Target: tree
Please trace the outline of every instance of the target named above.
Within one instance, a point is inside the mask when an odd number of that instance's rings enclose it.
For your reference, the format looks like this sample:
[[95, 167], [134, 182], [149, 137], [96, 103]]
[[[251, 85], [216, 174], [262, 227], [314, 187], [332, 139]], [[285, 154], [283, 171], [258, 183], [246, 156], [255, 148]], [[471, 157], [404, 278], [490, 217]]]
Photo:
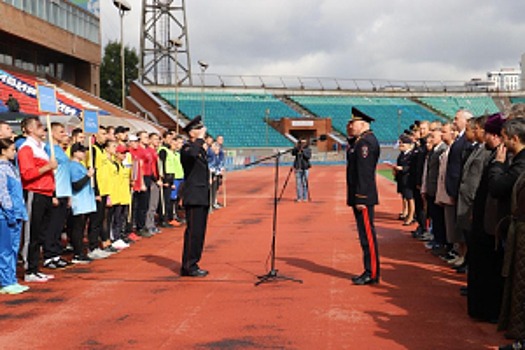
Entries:
[[[100, 69], [100, 84], [101, 98], [102, 98], [114, 104], [121, 106], [122, 102], [121, 67], [121, 61], [120, 54], [121, 46], [119, 42], [110, 42], [104, 47], [104, 54]], [[126, 46], [124, 49], [125, 65], [125, 91], [127, 96], [129, 93], [129, 87], [131, 82], [138, 78], [138, 67], [139, 59], [135, 49], [131, 49]]]

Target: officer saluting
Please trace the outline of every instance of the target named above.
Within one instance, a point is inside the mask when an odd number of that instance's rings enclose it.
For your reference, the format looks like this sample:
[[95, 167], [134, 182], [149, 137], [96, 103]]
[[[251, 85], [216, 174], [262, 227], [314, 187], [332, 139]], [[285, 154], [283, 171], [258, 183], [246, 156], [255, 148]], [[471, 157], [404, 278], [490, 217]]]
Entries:
[[370, 128], [370, 122], [375, 120], [353, 106], [352, 111], [352, 117], [348, 124], [349, 147], [347, 151], [347, 205], [352, 207], [357, 225], [360, 243], [362, 248], [365, 271], [360, 275], [352, 278], [353, 283], [357, 285], [375, 284], [379, 282], [379, 256], [374, 221], [374, 206], [378, 204], [378, 196], [376, 182], [376, 168], [380, 153], [379, 143]]
[[204, 243], [209, 207], [209, 203], [210, 185], [209, 181], [210, 175], [207, 158], [206, 150], [204, 149], [206, 130], [201, 120], [201, 116], [197, 116], [185, 126], [184, 131], [188, 133], [190, 140], [181, 150], [181, 161], [183, 168], [185, 181], [182, 190], [183, 202], [186, 212], [186, 218], [187, 226], [184, 235], [184, 240], [181, 272], [181, 276], [200, 277], [204, 277], [208, 275], [208, 271], [200, 269], [198, 263], [201, 258]]

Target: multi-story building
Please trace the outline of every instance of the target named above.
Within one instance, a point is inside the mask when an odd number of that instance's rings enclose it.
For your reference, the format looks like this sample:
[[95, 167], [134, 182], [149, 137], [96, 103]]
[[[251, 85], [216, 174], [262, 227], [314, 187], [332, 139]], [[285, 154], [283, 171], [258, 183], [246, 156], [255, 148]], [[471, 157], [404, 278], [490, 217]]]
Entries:
[[73, 1], [61, 0], [0, 0], [0, 13], [2, 17], [0, 24], [0, 66], [10, 69], [24, 71], [30, 74], [52, 77], [67, 82], [98, 96], [100, 91], [99, 76], [99, 69], [101, 61], [100, 22], [98, 14], [99, 8], [99, 0], [77, 0]]
[[521, 67], [521, 89], [524, 89], [525, 87], [525, 52], [523, 55], [522, 53], [520, 65]]
[[520, 69], [510, 68], [503, 68], [498, 71], [492, 71], [487, 73], [487, 80], [495, 82], [495, 89], [501, 91], [515, 91], [521, 89], [521, 75], [522, 71]]

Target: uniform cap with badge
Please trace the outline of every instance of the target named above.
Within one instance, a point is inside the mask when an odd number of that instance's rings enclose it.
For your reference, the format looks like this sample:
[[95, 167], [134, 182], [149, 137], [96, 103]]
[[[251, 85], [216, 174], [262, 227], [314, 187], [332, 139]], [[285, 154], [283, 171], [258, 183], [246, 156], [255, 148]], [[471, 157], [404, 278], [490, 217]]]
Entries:
[[202, 121], [202, 117], [199, 115], [198, 115], [189, 122], [183, 129], [186, 133], [188, 133], [193, 130], [198, 129], [200, 129], [204, 127], [204, 125]]
[[355, 107], [352, 107], [351, 114], [352, 114], [351, 118], [349, 122], [358, 121], [360, 120], [369, 123], [373, 122], [376, 120], [374, 118], [361, 111]]

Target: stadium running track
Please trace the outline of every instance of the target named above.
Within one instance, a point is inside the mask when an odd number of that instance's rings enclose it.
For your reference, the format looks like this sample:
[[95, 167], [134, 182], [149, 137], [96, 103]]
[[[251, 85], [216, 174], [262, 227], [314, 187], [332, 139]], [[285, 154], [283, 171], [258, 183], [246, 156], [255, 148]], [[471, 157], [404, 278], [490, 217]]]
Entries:
[[[382, 282], [374, 286], [353, 286], [349, 278], [362, 271], [361, 253], [351, 210], [345, 204], [345, 166], [314, 166], [310, 176], [312, 203], [294, 203], [295, 183], [293, 175], [278, 210], [276, 265], [280, 275], [302, 279], [303, 283], [280, 281], [254, 286], [258, 276], [267, 272], [272, 230], [273, 167], [262, 167], [229, 173], [226, 183], [227, 207], [211, 214], [201, 267], [210, 270], [208, 278], [198, 279], [179, 276], [183, 228], [168, 229], [108, 259], [85, 266], [73, 266], [56, 273], [56, 279], [44, 284], [32, 284], [29, 292], [15, 296], [0, 295], [0, 349], [363, 349], [489, 349], [507, 342], [493, 325], [472, 321], [466, 314], [466, 298], [459, 296], [459, 287], [464, 283], [465, 275], [457, 275], [425, 250], [396, 219], [401, 208], [394, 184], [379, 176], [381, 205], [377, 208], [377, 227], [382, 265]], [[281, 186], [289, 169], [281, 167]]]

